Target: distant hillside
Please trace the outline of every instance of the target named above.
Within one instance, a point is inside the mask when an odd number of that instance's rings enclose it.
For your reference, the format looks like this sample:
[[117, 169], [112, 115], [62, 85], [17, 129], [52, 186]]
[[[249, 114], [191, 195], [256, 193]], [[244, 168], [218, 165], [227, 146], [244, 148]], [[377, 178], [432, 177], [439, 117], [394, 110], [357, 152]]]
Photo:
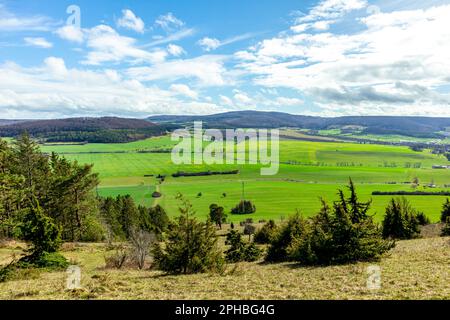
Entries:
[[446, 130], [450, 125], [450, 118], [412, 117], [386, 116], [351, 116], [330, 118], [305, 116], [276, 112], [239, 111], [205, 116], [158, 116], [148, 117], [149, 121], [158, 123], [187, 124], [192, 124], [193, 121], [203, 121], [205, 127], [224, 128], [264, 128], [295, 127], [319, 130], [348, 126], [350, 125], [364, 127], [364, 133], [379, 134], [397, 134], [417, 137], [436, 138], [441, 136], [436, 132]]
[[13, 124], [23, 122], [30, 121], [28, 120], [14, 120], [0, 119], [0, 126]]
[[128, 142], [166, 133], [166, 126], [161, 126], [145, 120], [120, 118], [114, 117], [103, 117], [101, 118], [74, 118], [50, 120], [36, 120], [0, 125], [0, 136], [16, 136], [21, 134], [26, 131], [33, 136], [48, 142], [102, 142], [106, 143], [113, 142]]

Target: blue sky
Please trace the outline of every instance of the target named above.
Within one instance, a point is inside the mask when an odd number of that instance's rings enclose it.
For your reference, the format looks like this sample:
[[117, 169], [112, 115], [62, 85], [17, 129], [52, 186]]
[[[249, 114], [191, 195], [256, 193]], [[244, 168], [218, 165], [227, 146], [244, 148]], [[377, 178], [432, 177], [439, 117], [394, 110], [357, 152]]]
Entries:
[[156, 114], [205, 114], [241, 110], [268, 110], [310, 115], [332, 116], [345, 115], [415, 115], [450, 116], [450, 1], [408, 1], [404, 0], [382, 1], [348, 0], [297, 1], [286, 0], [170, 1], [166, 0], [140, 1], [62, 1], [44, 0], [38, 1], [0, 0], [0, 118], [42, 118], [113, 115], [131, 117], [143, 117]]

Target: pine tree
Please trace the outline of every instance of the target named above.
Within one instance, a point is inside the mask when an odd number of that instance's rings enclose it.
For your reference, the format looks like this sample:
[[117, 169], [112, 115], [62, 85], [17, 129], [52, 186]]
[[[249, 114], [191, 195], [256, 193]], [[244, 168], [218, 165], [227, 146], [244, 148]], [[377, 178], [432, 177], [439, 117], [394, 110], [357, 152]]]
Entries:
[[405, 197], [396, 199], [392, 199], [386, 209], [386, 213], [382, 224], [383, 228], [383, 238], [402, 239], [410, 239], [418, 237], [420, 235], [419, 222], [417, 218], [417, 213], [411, 206]]
[[448, 217], [450, 217], [450, 202], [448, 198], [447, 198], [445, 203], [443, 205], [441, 213], [441, 217], [440, 219], [442, 223], [445, 223]]
[[209, 219], [206, 223], [198, 222], [195, 217], [195, 213], [190, 202], [185, 199], [181, 196], [177, 196], [181, 203], [179, 210], [181, 215], [175, 221], [168, 232], [167, 236], [162, 243], [155, 245], [153, 252], [155, 262], [159, 269], [169, 273], [180, 274], [184, 274], [199, 273], [211, 271], [221, 271], [223, 267], [223, 258], [221, 253], [218, 248], [216, 230]]

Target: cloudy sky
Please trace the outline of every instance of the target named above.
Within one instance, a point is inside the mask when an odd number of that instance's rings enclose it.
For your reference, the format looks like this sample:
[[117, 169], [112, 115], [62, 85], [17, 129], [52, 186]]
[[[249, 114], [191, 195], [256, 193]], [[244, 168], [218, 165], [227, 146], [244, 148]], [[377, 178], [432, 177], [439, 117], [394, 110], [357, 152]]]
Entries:
[[109, 1], [0, 0], [0, 118], [38, 118], [115, 115], [129, 117], [143, 117], [156, 114], [205, 114], [241, 110], [272, 110], [299, 114], [329, 116], [344, 115], [409, 115], [450, 116], [450, 1], [382, 0], [324, 0], [320, 1], [282, 0], [195, 0]]

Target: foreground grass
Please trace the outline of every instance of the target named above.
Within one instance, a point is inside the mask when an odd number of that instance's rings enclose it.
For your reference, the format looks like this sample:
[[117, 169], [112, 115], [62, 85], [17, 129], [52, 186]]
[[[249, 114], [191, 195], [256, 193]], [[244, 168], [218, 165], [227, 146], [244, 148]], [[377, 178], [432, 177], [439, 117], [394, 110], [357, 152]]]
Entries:
[[[224, 275], [206, 275], [166, 276], [157, 271], [115, 270], [104, 270], [104, 261], [105, 249], [103, 244], [79, 244], [66, 249], [63, 254], [82, 268], [82, 289], [75, 292], [65, 290], [66, 272], [41, 273], [38, 278], [0, 283], [0, 299], [154, 299], [158, 300], [177, 299], [450, 299], [450, 237], [421, 239], [399, 242], [396, 248], [378, 263], [382, 271], [382, 285], [380, 290], [368, 290], [366, 286], [367, 277], [366, 268], [372, 263], [358, 263], [352, 265], [306, 268], [291, 263], [277, 264], [245, 263], [230, 265]], [[0, 250], [0, 263], [5, 264], [13, 252], [17, 253], [19, 249], [10, 246]]]

